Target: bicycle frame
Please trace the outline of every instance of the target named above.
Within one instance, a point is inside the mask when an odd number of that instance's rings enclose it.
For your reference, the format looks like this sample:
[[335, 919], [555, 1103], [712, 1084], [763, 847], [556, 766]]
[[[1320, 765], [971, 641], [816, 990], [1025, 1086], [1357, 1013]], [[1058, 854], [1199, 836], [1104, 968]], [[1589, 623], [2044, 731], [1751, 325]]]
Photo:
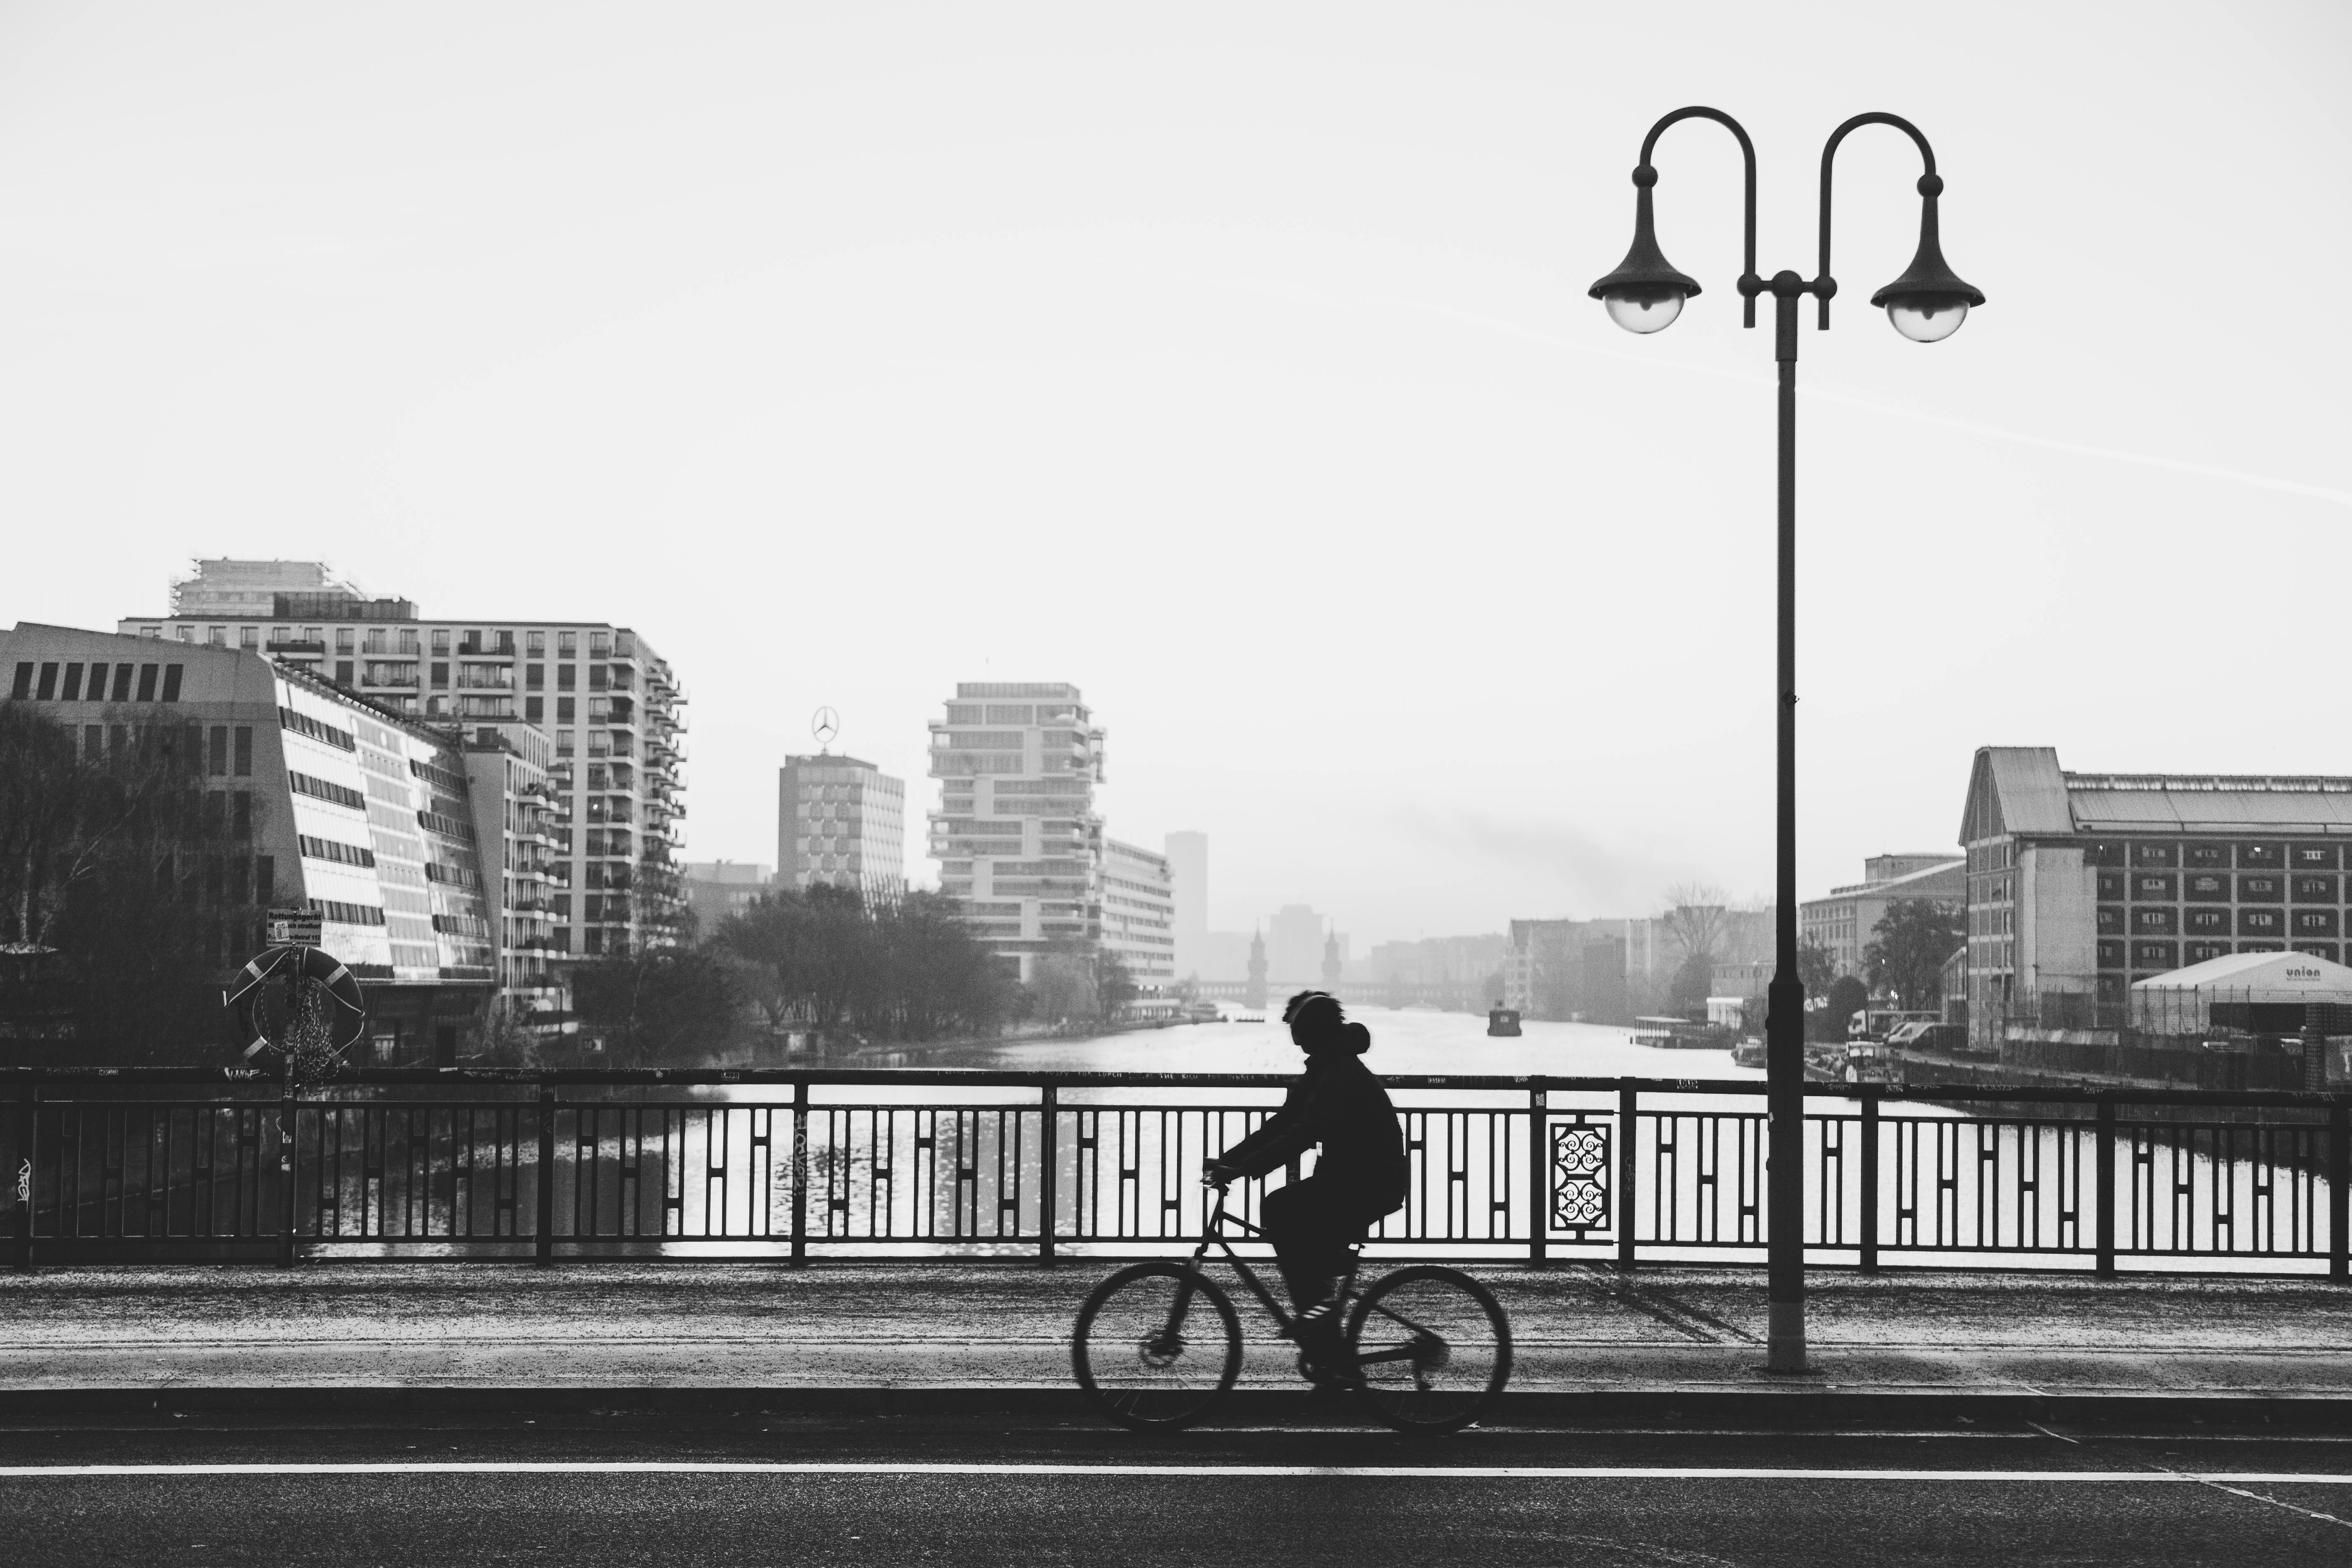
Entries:
[[[1217, 1204], [1204, 1225], [1202, 1241], [1190, 1258], [1185, 1274], [1171, 1305], [1169, 1321], [1163, 1333], [1171, 1341], [1181, 1338], [1181, 1326], [1188, 1313], [1195, 1282], [1201, 1278], [1203, 1260], [1214, 1244], [1286, 1335], [1297, 1323], [1223, 1235], [1223, 1226], [1229, 1221], [1253, 1235], [1263, 1235], [1262, 1228], [1227, 1212], [1225, 1187], [1219, 1186]], [[1426, 1352], [1429, 1342], [1442, 1343], [1441, 1337], [1378, 1302], [1373, 1309], [1412, 1332], [1412, 1338], [1404, 1347], [1356, 1356], [1358, 1365], [1393, 1361], [1411, 1361]], [[1350, 1248], [1349, 1268], [1340, 1283], [1335, 1310], [1343, 1311], [1352, 1297], [1361, 1261], [1360, 1244]]]

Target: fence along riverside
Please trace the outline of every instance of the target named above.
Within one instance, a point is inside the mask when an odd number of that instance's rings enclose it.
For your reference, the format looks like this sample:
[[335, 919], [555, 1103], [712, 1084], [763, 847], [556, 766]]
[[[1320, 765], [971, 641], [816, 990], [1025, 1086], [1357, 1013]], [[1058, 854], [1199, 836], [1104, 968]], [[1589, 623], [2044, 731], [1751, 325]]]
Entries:
[[[0, 1071], [0, 1168], [15, 1173], [0, 1229], [16, 1263], [380, 1257], [557, 1260], [724, 1257], [791, 1260], [854, 1256], [1138, 1256], [1189, 1248], [1204, 1220], [1200, 1163], [1260, 1124], [1287, 1079], [1276, 1076], [916, 1070], [357, 1071], [288, 1100], [282, 1084], [232, 1068]], [[1807, 1248], [1816, 1264], [2088, 1268], [2346, 1276], [2352, 1229], [2352, 1093], [2216, 1093], [1818, 1085], [1807, 1090]], [[1750, 1081], [1392, 1075], [1413, 1170], [1409, 1203], [1373, 1234], [1376, 1252], [1498, 1260], [1760, 1261], [1765, 1239], [1763, 1084]], [[1259, 1190], [1237, 1197], [1255, 1220]]]

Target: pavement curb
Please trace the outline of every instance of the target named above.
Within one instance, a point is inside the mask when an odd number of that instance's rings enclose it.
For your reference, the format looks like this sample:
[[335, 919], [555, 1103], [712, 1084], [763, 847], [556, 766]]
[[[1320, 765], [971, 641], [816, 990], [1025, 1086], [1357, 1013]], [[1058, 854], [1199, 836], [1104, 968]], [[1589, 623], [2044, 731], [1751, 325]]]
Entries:
[[[1097, 1420], [1074, 1386], [630, 1387], [301, 1386], [146, 1387], [0, 1390], [0, 1428], [176, 1427], [196, 1425], [344, 1426], [564, 1421], [591, 1424], [739, 1426], [771, 1420], [910, 1418]], [[2034, 1423], [2083, 1426], [2193, 1427], [2352, 1432], [2352, 1395], [2282, 1394], [2078, 1394], [1846, 1389], [1801, 1386], [1745, 1390], [1507, 1390], [1485, 1426], [1746, 1426], [1791, 1429], [1936, 1426], [2017, 1427]], [[1298, 1419], [1344, 1423], [1357, 1417], [1353, 1404], [1292, 1388], [1244, 1388], [1231, 1394], [1210, 1426], [1249, 1426]]]

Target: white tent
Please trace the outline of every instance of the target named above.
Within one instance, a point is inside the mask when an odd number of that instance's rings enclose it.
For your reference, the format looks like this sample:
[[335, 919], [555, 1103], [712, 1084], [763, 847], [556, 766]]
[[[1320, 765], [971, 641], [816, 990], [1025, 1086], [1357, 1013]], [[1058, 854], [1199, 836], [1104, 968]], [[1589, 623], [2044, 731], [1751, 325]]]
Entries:
[[2352, 1007], [2352, 967], [2305, 953], [2275, 952], [2235, 953], [2138, 981], [2131, 986], [2131, 1012], [2134, 1026], [2153, 1033], [2175, 1034], [2199, 1032], [2211, 1027], [2213, 1004], [2297, 1005], [2331, 1004]]

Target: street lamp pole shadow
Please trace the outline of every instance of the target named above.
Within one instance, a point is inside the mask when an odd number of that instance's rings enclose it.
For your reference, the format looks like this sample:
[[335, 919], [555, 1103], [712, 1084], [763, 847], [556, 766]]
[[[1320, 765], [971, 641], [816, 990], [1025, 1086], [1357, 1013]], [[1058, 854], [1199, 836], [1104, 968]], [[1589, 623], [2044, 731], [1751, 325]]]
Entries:
[[[1831, 273], [1832, 176], [1835, 151], [1847, 135], [1863, 125], [1889, 124], [1908, 135], [1921, 154], [1925, 169], [1916, 186], [1923, 203], [1918, 248], [1906, 273], [1870, 297], [1899, 333], [1913, 342], [1934, 342], [1949, 336], [1986, 297], [1952, 273], [1941, 256], [1937, 205], [1943, 187], [1927, 139], [1906, 121], [1884, 111], [1856, 115], [1832, 132], [1821, 155], [1819, 269], [1811, 281], [1785, 268], [1766, 280], [1756, 267], [1756, 158], [1751, 140], [1736, 120], [1713, 108], [1693, 105], [1664, 116], [1647, 132], [1632, 178], [1637, 192], [1634, 239], [1621, 267], [1590, 287], [1618, 325], [1641, 335], [1669, 326], [1701, 286], [1665, 262], [1655, 237], [1653, 192], [1659, 176], [1651, 158], [1661, 133], [1686, 118], [1714, 120], [1735, 135], [1745, 159], [1744, 269], [1738, 281], [1746, 328], [1756, 326], [1756, 299], [1769, 292], [1775, 301], [1775, 357], [1778, 363], [1778, 597], [1776, 970], [1768, 992], [1768, 1372], [1796, 1374], [1808, 1371], [1804, 1316], [1803, 987], [1800, 978], [1795, 844], [1795, 398], [1799, 300], [1809, 293], [1818, 300], [1817, 330], [1827, 330], [1837, 284]], [[1865, 1193], [1859, 1201], [1876, 1204], [1876, 1193]]]

